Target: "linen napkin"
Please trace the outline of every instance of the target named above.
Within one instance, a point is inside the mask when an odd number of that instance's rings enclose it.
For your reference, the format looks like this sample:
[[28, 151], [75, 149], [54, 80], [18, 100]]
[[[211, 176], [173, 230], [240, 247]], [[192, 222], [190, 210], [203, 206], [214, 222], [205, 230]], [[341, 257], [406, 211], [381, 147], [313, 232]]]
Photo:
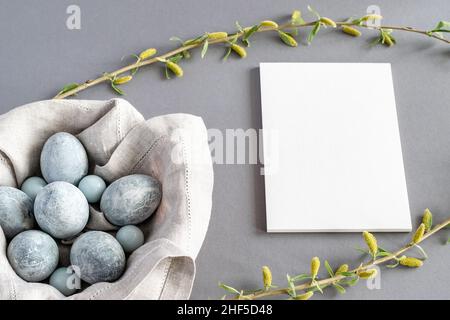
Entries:
[[[162, 183], [163, 195], [160, 206], [150, 219], [140, 226], [145, 235], [145, 244], [129, 256], [125, 273], [114, 283], [97, 283], [72, 296], [67, 299], [189, 299], [195, 274], [195, 259], [202, 245], [209, 223], [212, 202], [213, 172], [206, 128], [201, 118], [186, 114], [173, 114], [156, 117], [145, 121], [143, 117], [133, 106], [123, 99], [113, 99], [106, 101], [71, 100], [52, 100], [36, 102], [22, 106], [0, 116], [0, 185], [18, 187], [29, 176], [40, 175], [39, 162], [41, 150], [46, 140], [54, 133], [64, 131], [76, 135], [84, 145], [92, 165], [91, 172], [110, 182], [126, 175], [137, 173], [151, 175]], [[65, 299], [59, 291], [49, 285], [41, 283], [28, 283], [17, 276], [11, 267], [6, 256], [7, 243], [0, 226], [0, 299]], [[117, 228], [108, 222], [98, 208], [91, 207], [87, 229], [111, 231]], [[68, 246], [60, 242], [61, 262], [67, 263]]]

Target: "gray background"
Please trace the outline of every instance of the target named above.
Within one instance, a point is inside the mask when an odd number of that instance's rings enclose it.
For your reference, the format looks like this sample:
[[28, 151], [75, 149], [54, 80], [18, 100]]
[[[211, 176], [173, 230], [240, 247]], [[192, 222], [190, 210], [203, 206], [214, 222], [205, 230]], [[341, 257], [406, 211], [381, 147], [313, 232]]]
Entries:
[[[232, 59], [226, 63], [221, 62], [223, 49], [211, 48], [207, 58], [201, 61], [198, 53], [191, 61], [184, 63], [185, 78], [165, 81], [159, 66], [142, 70], [133, 82], [125, 87], [127, 99], [147, 117], [176, 112], [186, 112], [202, 116], [208, 128], [261, 128], [261, 119], [258, 68], [259, 62], [391, 62], [392, 66], [411, 210], [414, 223], [418, 222], [424, 208], [431, 207], [437, 222], [449, 215], [450, 203], [449, 193], [450, 179], [450, 93], [449, 88], [450, 52], [448, 46], [419, 35], [397, 34], [398, 46], [393, 48], [369, 47], [368, 43], [373, 34], [354, 39], [328, 29], [319, 35], [311, 46], [301, 44], [296, 50], [284, 46], [272, 35], [257, 35], [246, 60]], [[370, 4], [379, 4], [386, 23], [412, 25], [422, 28], [431, 28], [437, 21], [450, 19], [450, 4], [447, 0], [431, 1], [278, 1], [258, 0], [236, 1], [78, 1], [12, 1], [0, 0], [0, 113], [29, 102], [49, 98], [64, 84], [73, 81], [83, 81], [99, 73], [116, 69], [122, 56], [153, 46], [163, 52], [174, 46], [167, 40], [174, 35], [186, 38], [208, 31], [220, 30], [233, 31], [236, 19], [246, 26], [263, 19], [284, 20], [296, 7], [305, 11], [308, 2], [324, 15], [339, 19], [352, 15], [363, 15]], [[271, 265], [276, 284], [284, 284], [286, 273], [295, 274], [308, 270], [310, 257], [317, 255], [328, 259], [333, 266], [345, 262], [356, 265], [361, 257], [354, 247], [364, 245], [359, 234], [266, 234], [265, 226], [264, 179], [258, 165], [216, 165], [212, 218], [207, 236], [197, 262], [197, 276], [192, 295], [193, 299], [221, 297], [222, 291], [216, 287], [219, 280], [237, 287], [253, 288], [260, 282], [260, 265]], [[430, 258], [420, 270], [399, 269], [382, 271], [381, 290], [368, 290], [363, 282], [343, 296], [328, 290], [325, 298], [374, 299], [450, 299], [449, 248], [442, 245], [448, 235], [447, 230], [423, 244]], [[82, 30], [70, 31], [65, 26], [67, 6], [73, 2], [81, 6]], [[409, 240], [408, 234], [378, 234], [380, 244], [393, 249]], [[79, 94], [82, 99], [108, 99], [115, 96], [105, 84]], [[305, 93], [299, 87], [299, 100]]]

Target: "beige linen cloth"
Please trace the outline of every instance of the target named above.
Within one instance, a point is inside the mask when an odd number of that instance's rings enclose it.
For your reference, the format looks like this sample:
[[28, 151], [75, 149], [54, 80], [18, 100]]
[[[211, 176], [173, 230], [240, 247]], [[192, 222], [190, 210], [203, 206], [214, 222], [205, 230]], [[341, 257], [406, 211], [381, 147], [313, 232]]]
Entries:
[[[157, 211], [142, 227], [145, 234], [146, 243], [131, 254], [127, 261], [126, 271], [120, 279], [113, 283], [97, 283], [68, 298], [71, 299], [187, 299], [190, 295], [195, 274], [195, 259], [203, 242], [208, 226], [211, 210], [213, 179], [212, 163], [208, 145], [207, 131], [201, 118], [185, 114], [175, 114], [156, 117], [146, 121], [136, 109], [123, 99], [114, 99], [107, 101], [55, 100], [36, 102], [20, 107], [0, 116], [0, 185], [17, 187], [29, 176], [38, 175], [40, 152], [46, 139], [56, 132], [64, 131], [77, 135], [87, 150], [92, 166], [91, 172], [104, 178], [109, 183], [123, 176], [136, 173], [152, 175], [162, 182], [163, 194], [162, 201]], [[50, 285], [39, 283], [28, 283], [17, 276], [8, 262], [6, 255], [7, 244], [0, 226], [0, 299], [61, 299], [66, 298]], [[116, 229], [107, 222], [102, 213], [92, 208], [87, 228], [109, 231]], [[67, 262], [68, 247], [60, 244], [61, 260]]]

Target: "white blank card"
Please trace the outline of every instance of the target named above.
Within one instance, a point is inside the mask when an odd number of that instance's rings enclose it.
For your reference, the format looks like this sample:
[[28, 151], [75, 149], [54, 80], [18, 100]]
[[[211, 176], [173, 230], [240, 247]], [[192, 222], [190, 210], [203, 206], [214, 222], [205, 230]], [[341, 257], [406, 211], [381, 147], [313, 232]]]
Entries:
[[382, 63], [260, 63], [262, 106], [267, 227], [267, 232], [359, 232], [364, 230], [375, 231], [411, 231], [411, 222], [390, 64]]

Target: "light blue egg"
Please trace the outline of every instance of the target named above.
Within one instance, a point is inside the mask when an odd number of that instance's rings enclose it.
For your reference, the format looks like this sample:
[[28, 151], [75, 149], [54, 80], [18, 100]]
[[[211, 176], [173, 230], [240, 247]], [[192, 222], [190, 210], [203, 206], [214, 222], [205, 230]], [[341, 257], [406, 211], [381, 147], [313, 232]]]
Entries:
[[78, 275], [74, 272], [73, 268], [62, 267], [55, 270], [51, 276], [49, 280], [49, 284], [59, 290], [63, 295], [68, 296], [73, 295], [80, 287], [80, 280]]
[[60, 181], [51, 183], [44, 187], [38, 194], [35, 200], [34, 207], [34, 214], [37, 222], [41, 229], [56, 238], [61, 239], [70, 239], [82, 231], [87, 223], [89, 216], [89, 205], [83, 193], [76, 187], [69, 183]]
[[162, 195], [161, 185], [156, 179], [150, 176], [141, 174], [135, 174], [120, 178], [108, 186], [102, 196], [100, 205], [101, 209], [108, 221], [117, 226], [132, 225], [138, 224], [150, 217], [159, 205]]
[[7, 254], [10, 264], [16, 273], [23, 279], [30, 282], [36, 282], [41, 281], [49, 277], [58, 265], [59, 255], [58, 247], [55, 241], [47, 234], [41, 231], [35, 230], [29, 230], [21, 233], [14, 237], [10, 243], [7, 250]]
[[116, 234], [116, 238], [123, 248], [126, 253], [130, 253], [132, 252], [144, 244], [144, 235], [142, 231], [137, 227], [133, 225], [128, 225], [120, 228]]
[[74, 243], [71, 249], [70, 256], [70, 260], [73, 267], [78, 267], [80, 272], [80, 278], [90, 284], [107, 281], [108, 282], [117, 280], [122, 274], [125, 268], [126, 262], [125, 254], [119, 242], [112, 236], [106, 232], [98, 231], [90, 231], [81, 235]]
[[78, 186], [79, 181], [88, 173], [88, 159], [86, 151], [80, 141], [74, 136], [68, 133], [61, 132], [53, 135], [45, 143], [41, 153], [40, 161], [41, 171], [44, 178], [48, 183], [59, 181], [64, 181]]
[[40, 177], [31, 177], [27, 179], [22, 183], [21, 190], [24, 192], [34, 201], [38, 192], [42, 190], [47, 184], [45, 180]]
[[23, 192], [15, 188], [2, 186], [0, 189], [0, 225], [7, 239], [10, 239], [19, 233], [26, 230], [32, 229], [34, 225], [33, 208], [33, 203], [30, 197]]
[[89, 203], [96, 203], [100, 200], [102, 195], [106, 188], [106, 185], [104, 181], [101, 177], [94, 175], [88, 175], [81, 180], [78, 186], [78, 188], [82, 191]]

